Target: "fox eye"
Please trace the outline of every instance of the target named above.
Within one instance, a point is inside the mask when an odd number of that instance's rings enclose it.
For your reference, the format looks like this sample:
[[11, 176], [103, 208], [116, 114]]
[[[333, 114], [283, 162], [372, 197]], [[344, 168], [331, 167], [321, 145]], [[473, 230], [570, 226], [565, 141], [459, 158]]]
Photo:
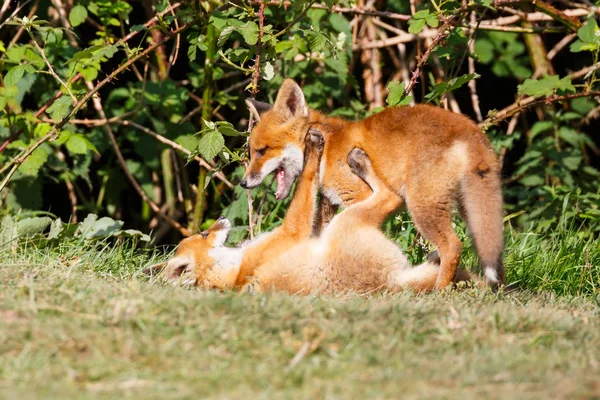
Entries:
[[265, 156], [264, 155], [266, 152], [268, 148], [268, 146], [265, 146], [265, 147], [258, 149], [256, 149], [256, 153], [261, 156]]
[[210, 232], [205, 231], [200, 233], [203, 238], [205, 239], [209, 236]]

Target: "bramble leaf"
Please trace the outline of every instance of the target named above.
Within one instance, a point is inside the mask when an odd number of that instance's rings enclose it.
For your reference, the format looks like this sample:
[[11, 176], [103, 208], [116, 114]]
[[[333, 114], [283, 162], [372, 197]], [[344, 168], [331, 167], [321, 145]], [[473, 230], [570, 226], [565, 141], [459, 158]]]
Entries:
[[223, 149], [224, 143], [224, 139], [222, 135], [219, 131], [214, 130], [208, 132], [202, 137], [198, 146], [198, 151], [202, 156], [206, 160], [211, 160]]
[[77, 27], [78, 26], [84, 22], [88, 15], [87, 10], [84, 6], [80, 5], [75, 5], [71, 10], [69, 14], [69, 21], [73, 27]]
[[54, 103], [49, 107], [48, 107], [47, 111], [51, 116], [54, 121], [60, 121], [69, 114], [69, 109], [72, 104], [72, 99], [68, 96], [63, 96], [54, 101]]
[[22, 65], [17, 65], [9, 70], [6, 74], [4, 78], [4, 84], [7, 86], [13, 86], [17, 84], [23, 76], [23, 75], [25, 71], [25, 67]]

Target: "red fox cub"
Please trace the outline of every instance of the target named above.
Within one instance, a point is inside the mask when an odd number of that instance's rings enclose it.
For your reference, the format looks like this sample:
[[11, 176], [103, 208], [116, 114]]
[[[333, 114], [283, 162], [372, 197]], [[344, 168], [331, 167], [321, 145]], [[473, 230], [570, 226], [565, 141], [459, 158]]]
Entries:
[[283, 199], [288, 195], [293, 182], [302, 170], [305, 134], [310, 129], [318, 130], [324, 136], [325, 146], [319, 169], [323, 198], [322, 207], [329, 204], [346, 207], [368, 198], [371, 193], [368, 185], [350, 170], [346, 159], [351, 150], [356, 147], [364, 150], [372, 162], [374, 171], [386, 186], [402, 197], [419, 232], [434, 245], [439, 253], [442, 265], [434, 288], [441, 289], [451, 283], [459, 264], [462, 246], [451, 225], [451, 208], [456, 203], [472, 234], [487, 282], [491, 286], [504, 284], [504, 270], [502, 262], [503, 240], [503, 212], [500, 182], [500, 163], [488, 139], [471, 120], [464, 116], [429, 105], [419, 105], [412, 107], [391, 107], [366, 119], [353, 122], [326, 116], [308, 108], [302, 90], [293, 80], [287, 79], [280, 88], [274, 106], [252, 100], [247, 101], [250, 110], [258, 121], [249, 139], [251, 161], [240, 184], [244, 188], [255, 188], [271, 173], [276, 173], [277, 182], [276, 199]]
[[[365, 152], [356, 148], [347, 156], [352, 171], [360, 176], [372, 188], [372, 194], [365, 200], [348, 207], [335, 217], [318, 238], [311, 237], [313, 217], [315, 212], [318, 183], [319, 153], [322, 149], [321, 136], [308, 133], [309, 144], [306, 148], [306, 163], [289, 210], [281, 227], [269, 234], [240, 248], [224, 247], [225, 241], [232, 224], [226, 219], [221, 217], [206, 231], [183, 240], [174, 256], [168, 263], [164, 274], [168, 279], [188, 285], [195, 285], [205, 288], [241, 288], [236, 283], [240, 272], [243, 268], [250, 273], [245, 289], [255, 291], [274, 290], [297, 294], [319, 293], [328, 294], [349, 291], [364, 293], [382, 289], [396, 291], [407, 288], [417, 291], [433, 289], [440, 268], [434, 261], [412, 268], [404, 254], [378, 228], [388, 214], [394, 211], [401, 203], [401, 198], [393, 192], [377, 177]], [[461, 269], [456, 280], [468, 280], [470, 275]], [[266, 249], [278, 249], [269, 253], [268, 258], [262, 253]]]

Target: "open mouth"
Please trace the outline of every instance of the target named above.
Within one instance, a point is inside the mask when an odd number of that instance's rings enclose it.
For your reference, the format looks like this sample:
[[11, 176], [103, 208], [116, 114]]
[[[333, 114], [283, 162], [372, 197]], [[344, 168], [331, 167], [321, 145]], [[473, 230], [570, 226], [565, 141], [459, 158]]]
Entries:
[[279, 167], [276, 171], [275, 174], [277, 182], [277, 188], [275, 194], [276, 200], [281, 200], [285, 198], [289, 195], [294, 177], [287, 173], [283, 167]]

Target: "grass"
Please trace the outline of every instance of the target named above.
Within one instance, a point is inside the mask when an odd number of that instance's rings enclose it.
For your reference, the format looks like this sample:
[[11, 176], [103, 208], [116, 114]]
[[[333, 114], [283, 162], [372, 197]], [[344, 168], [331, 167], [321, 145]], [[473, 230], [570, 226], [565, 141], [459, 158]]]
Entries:
[[[497, 294], [474, 289], [418, 296], [410, 294], [324, 297], [292, 297], [280, 294], [246, 295], [188, 290], [150, 282], [139, 271], [159, 257], [123, 246], [88, 248], [79, 243], [46, 250], [30, 246], [0, 250], [0, 398], [364, 398], [597, 398], [600, 391], [600, 307], [598, 300], [600, 250], [589, 241], [557, 237], [544, 240], [533, 234], [512, 234], [507, 243], [506, 260], [509, 281], [529, 289]], [[467, 245], [465, 264], [475, 263]]]

